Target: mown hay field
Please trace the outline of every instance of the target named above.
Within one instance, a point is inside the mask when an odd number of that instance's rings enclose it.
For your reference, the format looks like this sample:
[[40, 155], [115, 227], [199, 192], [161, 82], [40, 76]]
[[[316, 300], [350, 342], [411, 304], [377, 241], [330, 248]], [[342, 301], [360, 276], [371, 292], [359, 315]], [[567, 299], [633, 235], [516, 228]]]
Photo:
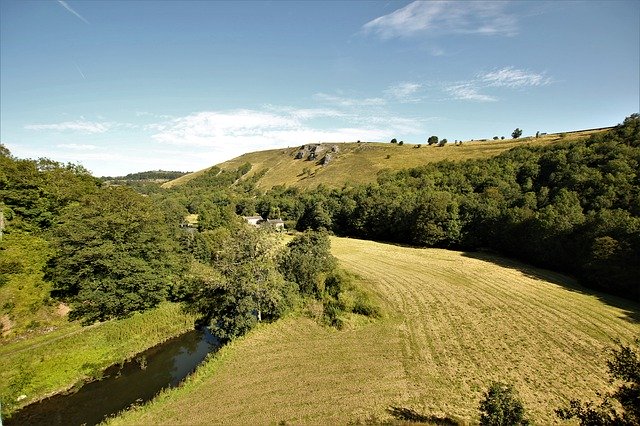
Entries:
[[162, 393], [154, 402], [115, 419], [114, 424], [272, 424], [283, 422], [294, 424], [341, 424], [389, 419], [388, 407], [409, 408], [425, 415], [446, 416], [466, 423], [478, 420], [477, 406], [483, 392], [493, 379], [514, 384], [533, 420], [540, 425], [557, 422], [552, 411], [573, 397], [592, 399], [606, 384], [605, 350], [616, 337], [627, 343], [640, 334], [639, 305], [586, 291], [567, 277], [487, 254], [472, 254], [434, 249], [416, 249], [358, 240], [333, 238], [332, 250], [343, 266], [359, 275], [364, 285], [378, 297], [387, 315], [376, 321], [356, 320], [341, 332], [321, 326], [306, 318], [292, 317], [261, 327], [223, 349], [180, 388]]

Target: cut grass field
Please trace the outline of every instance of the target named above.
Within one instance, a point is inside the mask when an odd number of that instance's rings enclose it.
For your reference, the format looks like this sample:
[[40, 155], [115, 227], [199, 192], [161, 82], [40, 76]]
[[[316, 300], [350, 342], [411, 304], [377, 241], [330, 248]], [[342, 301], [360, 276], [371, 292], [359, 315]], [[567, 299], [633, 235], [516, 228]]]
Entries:
[[227, 346], [206, 363], [180, 388], [163, 392], [155, 401], [112, 420], [112, 424], [272, 424], [283, 422], [294, 424], [341, 424], [389, 419], [388, 407], [409, 408], [424, 415], [445, 416], [467, 423], [478, 420], [477, 407], [482, 393], [493, 379], [511, 383], [517, 388], [532, 419], [539, 424], [555, 423], [553, 410], [574, 397], [592, 399], [606, 385], [605, 350], [616, 337], [627, 343], [640, 333], [640, 305], [586, 291], [566, 277], [487, 254], [472, 254], [434, 249], [416, 249], [358, 240], [333, 238], [332, 251], [343, 266], [359, 275], [365, 288], [376, 294], [386, 313], [383, 319], [354, 321], [346, 329], [339, 331], [321, 326], [304, 317], [290, 317], [260, 328]]
[[[234, 170], [248, 162], [253, 165], [246, 177], [250, 177], [264, 170], [268, 170], [257, 182], [258, 187], [265, 190], [278, 185], [292, 186], [302, 188], [314, 188], [321, 184], [331, 187], [341, 187], [345, 184], [353, 185], [375, 182], [377, 173], [386, 169], [399, 170], [445, 160], [458, 161], [491, 157], [518, 146], [537, 146], [568, 142], [586, 137], [601, 130], [589, 130], [568, 133], [563, 137], [559, 134], [551, 134], [536, 138], [528, 137], [517, 139], [482, 141], [466, 141], [460, 146], [454, 146], [452, 141], [443, 147], [423, 145], [419, 148], [413, 144], [402, 145], [378, 142], [350, 143], [323, 143], [316, 161], [295, 158], [301, 146], [248, 153], [218, 165], [222, 170]], [[205, 169], [179, 177], [162, 185], [167, 188], [181, 185], [204, 173]], [[326, 165], [320, 165], [320, 160], [328, 151], [333, 159]], [[338, 152], [330, 152], [333, 146], [338, 147]]]
[[[150, 347], [193, 328], [194, 318], [183, 313], [178, 304], [164, 303], [156, 309], [121, 320], [110, 321], [87, 327], [83, 327], [76, 323], [67, 322], [52, 332], [30, 336], [26, 339], [3, 343], [0, 347], [0, 397], [4, 416], [20, 407], [53, 394], [66, 390], [87, 379], [97, 377], [106, 367], [125, 360]], [[24, 399], [18, 400], [21, 395], [25, 395]]]

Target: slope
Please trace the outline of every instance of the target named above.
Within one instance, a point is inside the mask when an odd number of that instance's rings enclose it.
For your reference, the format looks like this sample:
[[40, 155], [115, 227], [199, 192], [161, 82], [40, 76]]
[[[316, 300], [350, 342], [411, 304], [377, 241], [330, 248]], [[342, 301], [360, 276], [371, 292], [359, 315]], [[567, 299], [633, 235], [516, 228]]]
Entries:
[[[320, 184], [332, 187], [341, 187], [345, 184], [358, 184], [375, 182], [377, 173], [385, 169], [397, 170], [445, 160], [456, 161], [492, 157], [517, 146], [528, 145], [546, 145], [566, 142], [587, 137], [592, 134], [608, 129], [595, 129], [561, 134], [550, 134], [537, 138], [526, 138], [491, 141], [468, 141], [458, 145], [449, 143], [442, 147], [423, 145], [382, 143], [378, 142], [308, 144], [302, 147], [285, 148], [248, 153], [217, 165], [224, 170], [236, 169], [248, 161], [253, 167], [245, 178], [267, 171], [257, 182], [258, 187], [265, 190], [278, 185], [293, 186], [303, 188], [314, 188]], [[204, 169], [162, 184], [165, 189], [184, 184], [209, 169]], [[318, 150], [315, 160], [309, 160], [310, 148]], [[321, 162], [327, 153], [331, 159], [326, 165]], [[295, 158], [301, 150], [304, 156], [299, 159]]]
[[410, 408], [425, 414], [455, 418], [464, 421], [477, 420], [477, 404], [491, 379], [514, 383], [536, 423], [555, 423], [553, 410], [572, 397], [595, 398], [595, 390], [606, 386], [604, 349], [616, 338], [628, 341], [640, 333], [639, 305], [586, 292], [563, 276], [496, 257], [433, 249], [414, 249], [366, 241], [334, 238], [332, 251], [344, 266], [360, 275], [365, 285], [378, 295], [388, 315], [384, 319], [365, 323], [340, 331], [324, 328], [306, 318], [294, 317], [261, 327], [223, 349], [199, 370], [182, 388], [162, 393], [154, 402], [115, 419], [113, 424], [274, 424], [280, 422], [299, 424], [336, 424], [389, 418], [387, 407], [396, 406]]

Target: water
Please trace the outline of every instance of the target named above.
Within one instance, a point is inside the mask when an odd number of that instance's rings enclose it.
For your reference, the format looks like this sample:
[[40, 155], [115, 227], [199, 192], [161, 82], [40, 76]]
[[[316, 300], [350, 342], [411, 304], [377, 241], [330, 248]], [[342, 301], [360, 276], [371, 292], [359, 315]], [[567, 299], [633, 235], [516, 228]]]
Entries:
[[141, 403], [150, 400], [162, 389], [176, 386], [202, 362], [208, 353], [220, 348], [220, 343], [207, 329], [205, 331], [191, 331], [145, 351], [123, 365], [116, 365], [105, 370], [103, 379], [85, 384], [76, 393], [57, 395], [30, 405], [17, 412], [9, 419], [3, 419], [6, 426], [16, 425], [96, 425], [108, 416], [124, 409], [135, 403]]

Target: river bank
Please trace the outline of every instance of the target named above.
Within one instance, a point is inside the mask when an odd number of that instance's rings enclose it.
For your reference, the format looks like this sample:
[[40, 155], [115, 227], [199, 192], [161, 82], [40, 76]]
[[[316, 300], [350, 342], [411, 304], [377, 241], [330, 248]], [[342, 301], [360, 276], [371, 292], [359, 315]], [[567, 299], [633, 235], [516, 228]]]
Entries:
[[88, 381], [100, 377], [105, 369], [114, 364], [122, 363], [147, 349], [193, 329], [194, 317], [183, 312], [178, 304], [165, 303], [153, 310], [132, 316], [122, 320], [110, 321], [83, 328], [77, 324], [70, 324], [48, 334], [9, 343], [0, 347], [0, 399], [2, 403], [2, 415], [4, 420], [22, 407], [82, 385]]

